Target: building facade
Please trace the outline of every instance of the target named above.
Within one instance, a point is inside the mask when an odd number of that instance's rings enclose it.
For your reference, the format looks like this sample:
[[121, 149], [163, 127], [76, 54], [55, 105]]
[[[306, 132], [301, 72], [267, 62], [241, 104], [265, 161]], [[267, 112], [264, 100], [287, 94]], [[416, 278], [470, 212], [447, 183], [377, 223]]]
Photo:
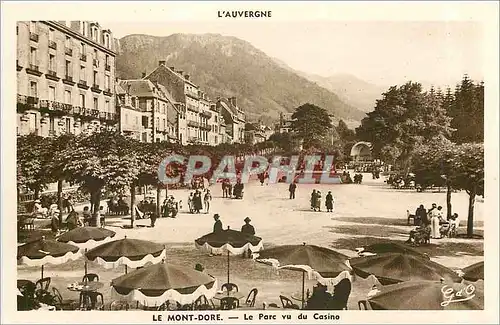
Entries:
[[246, 120], [245, 115], [242, 110], [238, 106], [236, 97], [224, 98], [219, 97], [216, 102], [216, 106], [224, 120], [225, 127], [225, 131], [227, 140], [223, 142], [238, 143], [245, 143], [245, 122]]
[[120, 130], [123, 134], [128, 135], [143, 142], [161, 142], [163, 141], [176, 142], [177, 138], [178, 106], [165, 87], [147, 80], [138, 79], [140, 80], [120, 80], [118, 83], [117, 97], [120, 104]]
[[293, 113], [280, 113], [279, 121], [278, 122], [275, 127], [275, 132], [278, 133], [286, 133], [290, 132], [291, 128], [292, 118]]
[[22, 135], [32, 133], [42, 136], [57, 136], [64, 133], [89, 133], [102, 129], [116, 129], [118, 123], [115, 105], [114, 87], [115, 75], [115, 59], [116, 55], [111, 31], [103, 28], [96, 22], [84, 21], [19, 21], [17, 27], [17, 134]]

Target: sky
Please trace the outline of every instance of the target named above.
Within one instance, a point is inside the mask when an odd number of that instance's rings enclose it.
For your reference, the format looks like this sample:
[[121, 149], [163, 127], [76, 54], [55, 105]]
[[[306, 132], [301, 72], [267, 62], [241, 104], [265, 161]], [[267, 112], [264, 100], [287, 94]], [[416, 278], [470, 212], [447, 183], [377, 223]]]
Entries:
[[396, 21], [388, 22], [316, 21], [240, 22], [157, 22], [138, 22], [130, 23], [101, 21], [103, 27], [111, 29], [115, 37], [119, 38], [131, 34], [144, 34], [156, 36], [166, 36], [176, 33], [191, 33], [195, 34], [214, 33], [230, 36], [234, 36], [247, 41], [270, 56], [281, 60], [294, 69], [323, 76], [329, 76], [335, 74], [350, 74], [369, 82], [382, 86], [401, 84], [409, 80], [418, 81], [426, 85], [433, 85], [437, 87], [454, 86], [467, 73], [473, 80], [482, 80], [484, 74], [482, 70], [484, 58], [483, 29], [481, 23], [471, 22], [406, 22]]

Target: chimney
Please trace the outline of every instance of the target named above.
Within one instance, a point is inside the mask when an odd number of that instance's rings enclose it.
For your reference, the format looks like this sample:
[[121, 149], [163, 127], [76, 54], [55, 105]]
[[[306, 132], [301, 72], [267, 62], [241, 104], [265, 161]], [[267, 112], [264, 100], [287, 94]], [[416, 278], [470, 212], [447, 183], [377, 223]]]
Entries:
[[187, 80], [189, 80], [190, 76], [190, 75], [187, 74], [183, 77]]
[[180, 70], [176, 72], [182, 76], [183, 74], [183, 70]]
[[167, 61], [161, 60], [159, 62], [159, 66], [163, 66], [161, 65], [165, 66], [166, 62]]
[[175, 72], [175, 67], [173, 66], [168, 67], [173, 71]]
[[142, 72], [142, 78], [145, 78], [146, 76], [146, 72]]

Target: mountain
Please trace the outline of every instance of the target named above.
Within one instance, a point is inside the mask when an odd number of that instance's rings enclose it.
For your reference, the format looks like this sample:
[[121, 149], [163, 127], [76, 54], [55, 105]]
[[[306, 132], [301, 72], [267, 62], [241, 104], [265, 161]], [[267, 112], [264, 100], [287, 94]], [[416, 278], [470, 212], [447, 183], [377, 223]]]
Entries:
[[158, 37], [146, 35], [129, 35], [118, 40], [116, 65], [118, 78], [125, 79], [140, 78], [143, 72], [148, 73], [155, 69], [159, 61], [164, 60], [166, 64], [191, 76], [190, 80], [200, 86], [211, 98], [236, 96], [240, 107], [245, 111], [250, 120], [260, 119], [264, 121], [277, 118], [280, 112], [292, 112], [296, 107], [308, 102], [324, 108], [330, 113], [349, 122], [358, 122], [365, 116], [364, 112], [345, 103], [334, 93], [287, 69], [249, 43], [238, 38], [213, 34], [175, 34], [165, 37]]
[[376, 100], [382, 97], [382, 93], [388, 90], [389, 87], [385, 87], [372, 84], [349, 74], [336, 74], [328, 77], [324, 77], [316, 75], [306, 75], [306, 78], [335, 93], [345, 102], [365, 112], [369, 112], [373, 110], [375, 106]]

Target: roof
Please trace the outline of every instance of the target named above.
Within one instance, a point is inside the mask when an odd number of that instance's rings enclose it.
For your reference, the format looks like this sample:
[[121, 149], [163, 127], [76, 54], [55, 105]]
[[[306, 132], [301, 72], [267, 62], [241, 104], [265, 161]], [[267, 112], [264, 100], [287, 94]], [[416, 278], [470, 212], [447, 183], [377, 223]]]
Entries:
[[126, 94], [126, 91], [121, 87], [119, 83], [115, 83], [115, 93], [118, 95]]
[[143, 78], [143, 80], [148, 79], [150, 75], [157, 71], [158, 69], [162, 69], [167, 71], [171, 73], [176, 76], [183, 81], [197, 88], [199, 87], [191, 81], [186, 79], [185, 79], [183, 75], [181, 75], [175, 71], [164, 65], [159, 65], [151, 72]]
[[238, 111], [236, 107], [235, 107], [230, 103], [228, 99], [224, 98], [220, 98], [219, 101], [221, 105], [222, 106], [229, 112], [237, 118]]
[[119, 84], [126, 92], [132, 96], [144, 97], [151, 96], [157, 96], [154, 92], [154, 84], [149, 80], [119, 80]]

